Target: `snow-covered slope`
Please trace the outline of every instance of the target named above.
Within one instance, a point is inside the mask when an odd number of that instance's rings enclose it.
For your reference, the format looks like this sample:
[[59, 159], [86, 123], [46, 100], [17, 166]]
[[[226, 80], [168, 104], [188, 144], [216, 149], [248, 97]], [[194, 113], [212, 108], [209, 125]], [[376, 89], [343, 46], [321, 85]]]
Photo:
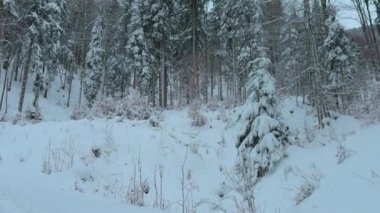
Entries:
[[[130, 203], [129, 194], [134, 177], [139, 180], [139, 160], [141, 164], [141, 176], [143, 183], [146, 179], [149, 186], [149, 193], [144, 196], [144, 206], [154, 206], [156, 197], [154, 186], [154, 178], [156, 173], [157, 186], [160, 180], [158, 168], [162, 168], [163, 178], [163, 197], [167, 211], [180, 212], [182, 200], [181, 195], [182, 165], [184, 165], [185, 192], [187, 205], [195, 206], [199, 201], [214, 195], [223, 177], [220, 170], [226, 161], [229, 165], [234, 162], [234, 155], [227, 155], [222, 139], [225, 131], [224, 124], [219, 118], [219, 112], [211, 112], [207, 114], [209, 122], [205, 127], [193, 128], [185, 110], [165, 112], [159, 127], [152, 127], [148, 121], [125, 121], [96, 119], [98, 120], [64, 121], [58, 122], [48, 121], [37, 124], [27, 124], [22, 126], [5, 123], [0, 124], [0, 151], [2, 160], [0, 166], [0, 211], [10, 212], [4, 209], [13, 207], [21, 208], [20, 212], [40, 212], [46, 202], [46, 213], [57, 206], [62, 206], [62, 212], [80, 212], [79, 208], [85, 206], [89, 209], [95, 208], [100, 210], [108, 207], [96, 202], [104, 195], [106, 202]], [[97, 159], [92, 152], [96, 149], [101, 149], [101, 156]], [[70, 211], [78, 206], [78, 211]], [[83, 198], [83, 205], [78, 199]], [[232, 135], [227, 141], [233, 140]], [[74, 196], [76, 202], [71, 202]]]
[[[187, 113], [188, 109], [166, 111], [159, 115], [159, 127], [153, 127], [149, 121], [135, 121], [116, 119], [107, 120], [101, 119], [72, 121], [65, 119], [65, 111], [56, 111], [61, 115], [60, 121], [47, 120], [36, 124], [13, 125], [9, 123], [0, 123], [0, 213], [19, 212], [41, 213], [47, 212], [182, 212], [183, 198], [187, 210], [195, 209], [199, 212], [212, 212], [211, 207], [217, 207], [215, 211], [237, 212], [231, 192], [223, 191], [223, 182], [228, 182], [227, 176], [231, 175], [236, 156], [236, 151], [234, 145], [239, 126], [235, 124], [240, 109], [231, 110], [221, 109], [215, 111], [201, 110], [207, 119], [207, 124], [202, 127], [192, 127]], [[281, 106], [285, 121], [296, 134], [298, 144], [288, 148], [287, 156], [272, 173], [259, 182], [256, 188], [256, 206], [260, 212], [346, 212], [378, 212], [380, 208], [380, 164], [378, 163], [380, 146], [380, 125], [367, 126], [351, 117], [340, 116], [331, 126], [323, 130], [317, 130], [314, 126], [316, 122], [307, 106], [296, 107], [294, 100], [285, 99]], [[137, 190], [145, 189], [142, 200], [137, 199]], [[346, 158], [338, 165], [337, 153]], [[98, 149], [101, 156], [94, 157]], [[221, 198], [221, 190], [226, 194]], [[50, 108], [47, 102], [44, 107]]]
[[[355, 120], [348, 118], [342, 118], [336, 122], [332, 128], [319, 136], [318, 142], [323, 145], [316, 147], [290, 147], [288, 151], [288, 158], [283, 160], [274, 173], [261, 181], [257, 187], [256, 196], [260, 207], [267, 210], [263, 212], [306, 212], [310, 213], [339, 212], [351, 213], [358, 212], [378, 212], [380, 208], [379, 197], [380, 199], [380, 174], [379, 155], [380, 145], [379, 141], [380, 131], [380, 125], [366, 127], [363, 130]], [[302, 199], [302, 195], [308, 194], [308, 189], [312, 195], [297, 205], [297, 199]], [[338, 157], [346, 154], [346, 159], [338, 165]]]

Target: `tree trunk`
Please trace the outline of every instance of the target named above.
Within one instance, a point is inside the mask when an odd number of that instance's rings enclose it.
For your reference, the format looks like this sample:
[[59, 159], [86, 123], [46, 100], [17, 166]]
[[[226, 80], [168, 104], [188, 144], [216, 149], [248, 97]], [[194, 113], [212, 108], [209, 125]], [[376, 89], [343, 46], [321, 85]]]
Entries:
[[[45, 74], [45, 76], [48, 76], [48, 79], [45, 79], [46, 83], [45, 81], [44, 93], [43, 97], [46, 98], [47, 98], [48, 91], [50, 86], [50, 79], [49, 74]], [[46, 62], [44, 59], [43, 66], [43, 73], [45, 73], [46, 69]]]
[[379, 67], [380, 67], [380, 52], [377, 40], [377, 37], [375, 31], [375, 26], [374, 28], [371, 12], [369, 6], [369, 2], [365, 0], [367, 12], [368, 13], [368, 17], [370, 28], [371, 36], [373, 39], [375, 49], [377, 57], [377, 59]]
[[196, 60], [197, 56], [196, 58], [196, 30], [197, 10], [197, 6], [198, 0], [192, 0], [192, 71], [193, 75], [191, 75], [191, 81], [190, 79], [191, 84], [190, 87], [191, 88], [195, 91], [193, 91], [191, 99], [198, 98], [199, 96], [199, 74], [197, 69]]
[[80, 81], [79, 96], [79, 107], [81, 107], [83, 88], [84, 75], [86, 67], [85, 69], [85, 64], [84, 67], [81, 73], [80, 74]]
[[218, 78], [219, 76], [218, 89], [218, 93], [219, 101], [223, 101], [223, 84], [222, 69], [222, 59], [220, 56], [219, 63], [219, 74]]
[[22, 80], [22, 85], [19, 102], [18, 109], [18, 110], [20, 113], [22, 112], [25, 95], [27, 83], [29, 71], [31, 63], [32, 50], [33, 40], [32, 38], [30, 44], [30, 45], [28, 50], [26, 63], [24, 67], [23, 79]]
[[211, 57], [210, 66], [210, 98], [213, 99], [214, 95], [214, 86], [215, 88], [214, 81], [215, 81], [214, 78], [214, 64], [215, 56], [213, 56]]
[[369, 29], [367, 16], [362, 4], [362, 0], [351, 0], [355, 7], [355, 8], [357, 11], [364, 35], [367, 43], [368, 49], [371, 55], [372, 55], [370, 59], [374, 68], [377, 69], [379, 66], [379, 62], [378, 60], [380, 57], [379, 53], [378, 48], [375, 47], [374, 42], [372, 35], [371, 30]]
[[165, 108], [167, 107], [167, 79], [166, 60], [165, 50], [166, 48], [166, 42], [164, 38], [163, 38], [160, 43], [161, 62], [160, 79], [160, 107]]
[[[8, 64], [3, 65], [5, 66], [0, 67], [0, 72], [2, 69], [3, 68], [5, 69], [5, 73], [3, 87], [1, 96], [0, 101], [0, 113], [2, 109], [4, 95], [6, 91], [6, 87], [8, 79]], [[7, 61], [3, 62], [6, 63], [10, 63]], [[0, 73], [1, 76], [1, 71]]]
[[[8, 86], [7, 90], [8, 92], [11, 91], [12, 85], [12, 81], [14, 74], [19, 67], [20, 59], [21, 52], [21, 48], [20, 46], [17, 52], [16, 61], [16, 65], [17, 66], [13, 65], [14, 66], [12, 70], [10, 78], [8, 82]], [[16, 76], [15, 80], [16, 82], [16, 78], [17, 78]]]
[[72, 91], [72, 82], [71, 82], [69, 83], [68, 84], [68, 96], [67, 103], [67, 107], [70, 107], [71, 91]]
[[69, 68], [65, 70], [64, 84], [65, 89], [67, 84], [68, 90], [67, 96], [68, 94], [68, 96], [66, 104], [66, 107], [70, 107], [71, 92], [72, 88], [73, 74], [73, 67], [71, 63], [75, 63], [74, 62], [70, 60], [69, 62], [66, 60], [65, 59], [66, 67]]

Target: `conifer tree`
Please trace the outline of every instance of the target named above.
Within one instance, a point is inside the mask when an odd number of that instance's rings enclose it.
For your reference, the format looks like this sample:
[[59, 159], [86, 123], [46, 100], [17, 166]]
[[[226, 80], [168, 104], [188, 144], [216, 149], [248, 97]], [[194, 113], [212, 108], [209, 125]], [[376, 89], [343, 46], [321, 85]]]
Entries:
[[286, 17], [286, 25], [282, 28], [280, 36], [280, 46], [282, 50], [280, 56], [280, 60], [279, 64], [282, 69], [277, 71], [275, 74], [279, 86], [288, 94], [296, 95], [300, 95], [301, 91], [300, 85], [301, 83], [302, 75], [301, 71], [302, 67], [302, 54], [301, 56], [302, 47], [300, 47], [301, 37], [299, 30], [295, 24], [295, 20], [298, 18], [295, 12], [290, 15]]
[[154, 92], [156, 85], [156, 80], [159, 76], [159, 97], [161, 107], [167, 107], [168, 79], [168, 67], [170, 63], [169, 59], [170, 54], [169, 51], [170, 35], [172, 32], [173, 26], [172, 28], [173, 10], [174, 4], [173, 0], [161, 0], [157, 1], [153, 0], [144, 1], [144, 10], [143, 21], [144, 31], [147, 36], [145, 38], [149, 40], [153, 60], [151, 64], [155, 68], [152, 70], [160, 70], [159, 74], [158, 72], [153, 73], [154, 78], [150, 89], [154, 94]]
[[323, 65], [327, 73], [328, 77], [328, 84], [326, 87], [335, 100], [335, 105], [334, 109], [337, 109], [339, 111], [344, 111], [346, 108], [344, 101], [351, 94], [350, 89], [353, 82], [353, 75], [357, 68], [358, 64], [358, 57], [356, 49], [352, 42], [346, 37], [344, 29], [339, 23], [334, 14], [325, 22], [328, 28], [328, 33], [327, 37], [324, 41], [322, 50], [325, 57], [323, 59]]
[[129, 38], [126, 46], [127, 50], [127, 58], [129, 71], [133, 73], [134, 82], [133, 83], [134, 88], [138, 89], [142, 96], [146, 96], [150, 93], [148, 91], [150, 86], [152, 75], [152, 71], [150, 65], [151, 60], [152, 60], [148, 45], [146, 38], [144, 34], [141, 15], [141, 7], [142, 5], [140, 0], [133, 0], [131, 4], [131, 17], [130, 22], [128, 25]]
[[284, 152], [284, 146], [288, 139], [286, 129], [283, 124], [279, 121], [279, 117], [275, 94], [275, 82], [269, 71], [271, 66], [271, 62], [267, 53], [266, 42], [264, 38], [265, 32], [262, 27], [262, 1], [256, 1], [255, 8], [256, 17], [255, 22], [255, 30], [257, 42], [258, 53], [255, 58], [249, 65], [250, 72], [247, 87], [249, 95], [246, 101], [246, 105], [245, 110], [240, 118], [243, 126], [241, 131], [238, 136], [236, 146], [238, 150], [237, 174], [241, 183], [238, 187], [238, 190], [243, 196], [249, 209], [253, 212], [252, 208], [254, 200], [253, 195], [254, 184], [269, 171], [273, 168], [276, 163], [283, 158]]
[[95, 22], [91, 34], [91, 41], [89, 46], [89, 50], [86, 57], [86, 69], [84, 83], [84, 94], [87, 100], [90, 108], [92, 106], [99, 91], [102, 83], [103, 69], [103, 54], [104, 52], [102, 40], [103, 38], [103, 31], [102, 20], [99, 16]]

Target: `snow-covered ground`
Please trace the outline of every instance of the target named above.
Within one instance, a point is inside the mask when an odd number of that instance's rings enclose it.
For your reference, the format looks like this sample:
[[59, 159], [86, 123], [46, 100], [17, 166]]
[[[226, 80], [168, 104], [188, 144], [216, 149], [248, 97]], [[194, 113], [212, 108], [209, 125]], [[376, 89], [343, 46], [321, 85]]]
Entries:
[[[116, 118], [112, 119], [69, 120], [73, 108], [65, 109], [62, 105], [64, 98], [62, 91], [55, 89], [49, 102], [42, 98], [40, 103], [44, 120], [38, 123], [24, 122], [14, 125], [9, 122], [0, 123], [0, 213], [100, 212], [182, 212], [182, 204], [185, 199], [186, 212], [212, 212], [213, 207], [215, 212], [237, 212], [233, 198], [234, 193], [226, 190], [223, 184], [229, 181], [236, 158], [235, 139], [240, 126], [236, 122], [241, 108], [209, 110], [203, 107], [202, 114], [208, 119], [204, 127], [192, 127], [188, 114], [188, 109], [168, 110], [157, 115], [159, 126], [153, 127], [149, 121], [134, 121]], [[331, 126], [321, 131], [315, 128], [316, 121], [308, 106], [296, 106], [294, 99], [281, 100], [281, 108], [284, 119], [294, 133], [298, 144], [288, 147], [287, 156], [273, 171], [256, 185], [256, 205], [259, 213], [292, 212], [341, 212], [348, 213], [380, 211], [380, 166], [379, 161], [380, 139], [380, 124], [366, 124], [351, 117], [343, 116], [332, 122]], [[10, 100], [10, 106], [15, 106], [18, 100]], [[31, 103], [31, 94], [28, 94], [26, 103]], [[94, 153], [99, 150], [99, 154], [97, 158]], [[342, 161], [338, 165], [339, 156]]]

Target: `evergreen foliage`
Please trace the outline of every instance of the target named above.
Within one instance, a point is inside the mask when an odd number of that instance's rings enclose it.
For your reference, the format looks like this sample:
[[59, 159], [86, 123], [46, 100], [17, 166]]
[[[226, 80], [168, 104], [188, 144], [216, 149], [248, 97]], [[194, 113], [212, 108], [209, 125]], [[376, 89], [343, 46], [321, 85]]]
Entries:
[[88, 102], [89, 106], [92, 106], [98, 93], [102, 83], [103, 69], [103, 55], [104, 51], [103, 46], [103, 32], [102, 19], [98, 17], [95, 22], [91, 34], [91, 41], [89, 46], [89, 50], [86, 57], [86, 70], [84, 84], [84, 94]]

